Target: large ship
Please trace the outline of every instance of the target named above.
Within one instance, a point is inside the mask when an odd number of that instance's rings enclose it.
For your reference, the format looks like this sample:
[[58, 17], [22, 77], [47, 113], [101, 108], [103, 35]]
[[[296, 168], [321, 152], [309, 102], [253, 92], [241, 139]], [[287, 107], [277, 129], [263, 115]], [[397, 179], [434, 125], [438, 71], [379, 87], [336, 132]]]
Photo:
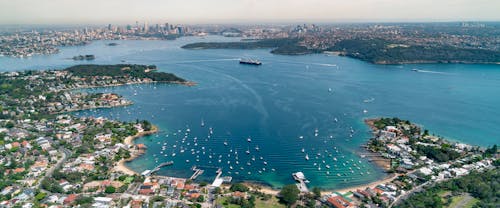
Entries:
[[262, 65], [262, 62], [258, 61], [259, 60], [245, 59], [240, 59], [239, 63], [241, 64], [254, 65]]

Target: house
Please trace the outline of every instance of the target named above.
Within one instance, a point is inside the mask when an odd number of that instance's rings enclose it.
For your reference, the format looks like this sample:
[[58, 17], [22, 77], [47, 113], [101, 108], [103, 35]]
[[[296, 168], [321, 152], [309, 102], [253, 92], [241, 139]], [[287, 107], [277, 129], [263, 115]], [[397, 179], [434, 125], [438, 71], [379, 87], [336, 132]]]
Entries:
[[77, 196], [76, 194], [71, 194], [69, 195], [64, 199], [63, 204], [66, 205], [70, 205], [76, 200]]
[[343, 198], [344, 197], [338, 196], [332, 196], [327, 199], [327, 202], [332, 206], [336, 208], [346, 208], [353, 207], [353, 205], [348, 201]]
[[236, 191], [232, 193], [232, 197], [235, 199], [242, 199], [246, 198], [246, 194], [247, 193], [243, 192]]
[[113, 199], [108, 197], [94, 197], [94, 204], [91, 206], [95, 207], [102, 208], [110, 207]]
[[142, 208], [142, 204], [143, 204], [142, 200], [132, 200], [131, 203], [131, 208]]

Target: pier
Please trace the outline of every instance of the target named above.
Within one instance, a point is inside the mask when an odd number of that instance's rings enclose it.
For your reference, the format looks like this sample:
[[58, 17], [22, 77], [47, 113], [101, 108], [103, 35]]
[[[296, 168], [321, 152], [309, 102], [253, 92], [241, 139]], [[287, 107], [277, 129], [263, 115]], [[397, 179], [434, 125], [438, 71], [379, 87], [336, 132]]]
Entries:
[[201, 169], [200, 169], [195, 166], [193, 166], [192, 169], [194, 171], [193, 175], [188, 179], [193, 180], [194, 180], [205, 171]]
[[216, 177], [211, 186], [216, 187], [218, 187], [223, 184], [221, 183], [227, 182], [225, 183], [230, 183], [232, 179], [233, 178], [229, 176], [223, 177], [221, 177], [222, 173], [222, 169], [221, 168], [217, 168], [219, 169], [215, 172], [217, 173]]
[[308, 183], [308, 180], [307, 180], [302, 172], [295, 172], [297, 173], [293, 173], [292, 175], [294, 179], [295, 180], [297, 181], [296, 185], [300, 192], [307, 193], [310, 191], [308, 189], [306, 183]]
[[174, 162], [173, 161], [170, 161], [162, 163], [157, 166], [152, 170], [145, 170], [145, 171], [141, 173], [141, 175], [146, 176], [148, 176], [153, 174], [157, 172], [163, 167], [171, 165], [173, 165]]

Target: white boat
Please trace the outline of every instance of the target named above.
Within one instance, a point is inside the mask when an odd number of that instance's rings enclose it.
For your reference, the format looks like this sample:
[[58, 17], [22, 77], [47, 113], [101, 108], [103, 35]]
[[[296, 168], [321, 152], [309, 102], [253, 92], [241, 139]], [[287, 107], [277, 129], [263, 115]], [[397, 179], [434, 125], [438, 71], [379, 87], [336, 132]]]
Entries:
[[305, 151], [304, 147], [303, 149], [302, 147], [301, 152], [304, 153]]
[[251, 138], [249, 136], [247, 139], [247, 142], [251, 142]]
[[307, 160], [309, 160], [309, 157], [307, 153], [305, 156], [306, 161]]
[[259, 151], [260, 149], [257, 145], [255, 148], [256, 151]]
[[204, 127], [205, 125], [203, 118], [201, 121], [201, 127]]

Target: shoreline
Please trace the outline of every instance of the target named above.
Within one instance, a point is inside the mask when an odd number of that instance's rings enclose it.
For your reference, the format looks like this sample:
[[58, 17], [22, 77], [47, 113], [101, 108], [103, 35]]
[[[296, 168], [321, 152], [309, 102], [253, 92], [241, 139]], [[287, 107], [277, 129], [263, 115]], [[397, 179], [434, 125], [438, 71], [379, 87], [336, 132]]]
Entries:
[[[402, 174], [391, 173], [381, 179], [379, 179], [369, 183], [351, 186], [343, 188], [337, 189], [321, 189], [321, 193], [322, 195], [326, 195], [330, 194], [334, 192], [338, 192], [344, 194], [348, 192], [353, 192], [359, 189], [363, 190], [369, 187], [370, 188], [375, 188], [377, 185], [390, 182], [391, 181], [400, 176]], [[278, 195], [281, 190], [282, 189], [276, 189], [270, 186], [254, 182], [242, 182], [242, 185], [243, 184], [250, 188], [250, 190], [254, 191], [258, 191], [266, 194], [277, 195]]]
[[[371, 162], [384, 171], [386, 175], [382, 178], [368, 183], [357, 185], [347, 187], [338, 189], [322, 189], [321, 194], [326, 195], [330, 194], [334, 192], [338, 192], [344, 194], [348, 192], [353, 192], [359, 189], [373, 188], [380, 184], [387, 183], [393, 180], [402, 174], [390, 173], [386, 172], [391, 168], [386, 164], [388, 160], [381, 155], [376, 156], [368, 156], [371, 158], [370, 161]], [[250, 190], [254, 190], [259, 191], [266, 194], [278, 195], [281, 190], [272, 187], [268, 185], [263, 184], [256, 182], [244, 181], [242, 183], [248, 186]], [[372, 135], [373, 135], [375, 129], [372, 123], [377, 119], [364, 119], [364, 123], [370, 127]], [[372, 153], [370, 154], [376, 153], [366, 148], [366, 144], [370, 141], [368, 140], [361, 146], [366, 153]], [[363, 155], [363, 152], [355, 152], [359, 155]]]
[[[346, 187], [338, 189], [322, 189], [322, 195], [327, 195], [336, 192], [342, 193], [353, 192], [359, 189], [373, 188], [380, 184], [387, 183], [402, 175], [394, 173], [387, 174], [388, 168], [384, 163], [386, 162], [379, 159], [384, 157], [380, 156], [369, 156], [377, 158], [376, 160], [370, 161], [383, 170], [384, 170], [386, 175], [382, 178], [368, 183]], [[126, 159], [122, 159], [116, 163], [117, 164], [113, 167], [113, 171], [122, 172], [129, 175], [139, 175], [139, 173], [126, 166], [126, 162], [132, 161], [144, 153], [136, 150], [131, 152], [131, 157]], [[240, 183], [247, 185], [252, 191], [258, 191], [263, 193], [272, 195], [277, 196], [281, 190], [262, 183], [257, 182], [253, 181], [244, 181]], [[123, 143], [129, 147], [135, 145], [134, 140], [144, 136], [150, 135], [158, 132], [158, 126], [153, 125], [151, 130], [138, 133], [135, 135], [126, 137]], [[375, 130], [372, 123], [377, 119], [365, 119], [364, 121], [366, 125], [368, 125], [372, 131]], [[366, 149], [364, 143], [361, 147], [368, 153], [376, 153]], [[224, 188], [228, 188], [232, 185], [223, 185]], [[358, 155], [362, 155], [364, 153], [357, 152]]]
[[[132, 150], [134, 151], [130, 151], [131, 157], [129, 158], [123, 158], [119, 161], [117, 162], [113, 168], [114, 171], [118, 172], [122, 172], [128, 175], [137, 175], [141, 174], [137, 172], [128, 167], [125, 163], [133, 160], [142, 155], [142, 153], [136, 150]], [[152, 125], [152, 129], [148, 131], [139, 132], [136, 134], [125, 138], [123, 143], [128, 146], [134, 146], [134, 140], [144, 136], [150, 135], [158, 132], [158, 127], [154, 125]]]

